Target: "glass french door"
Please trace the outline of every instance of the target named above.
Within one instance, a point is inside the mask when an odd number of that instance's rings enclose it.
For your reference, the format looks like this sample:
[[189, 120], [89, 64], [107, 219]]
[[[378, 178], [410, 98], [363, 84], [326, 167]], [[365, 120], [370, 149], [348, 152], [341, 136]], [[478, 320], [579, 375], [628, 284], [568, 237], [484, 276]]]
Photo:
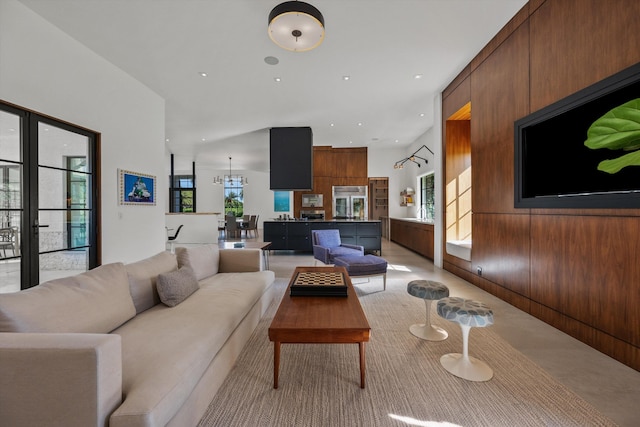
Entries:
[[12, 292], [20, 289], [20, 284], [22, 261], [22, 243], [20, 238], [23, 220], [23, 207], [22, 203], [23, 195], [22, 128], [23, 119], [22, 115], [0, 110], [0, 292]]
[[42, 282], [79, 273], [98, 265], [97, 246], [97, 213], [96, 134], [86, 130], [37, 114], [0, 104], [0, 284], [0, 292], [12, 292], [32, 287]]

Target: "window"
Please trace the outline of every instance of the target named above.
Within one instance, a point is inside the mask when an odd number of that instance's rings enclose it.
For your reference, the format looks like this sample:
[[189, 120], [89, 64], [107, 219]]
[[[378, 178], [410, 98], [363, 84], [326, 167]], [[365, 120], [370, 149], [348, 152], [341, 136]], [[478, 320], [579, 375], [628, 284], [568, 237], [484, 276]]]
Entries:
[[420, 177], [420, 207], [419, 212], [424, 212], [424, 217], [425, 219], [433, 221], [435, 217], [434, 188], [434, 173], [431, 173]]
[[87, 207], [88, 189], [89, 177], [87, 173], [87, 162], [86, 157], [66, 156], [66, 192], [67, 222], [66, 226], [67, 238], [67, 247], [71, 249], [86, 246], [86, 233], [90, 211]]
[[243, 207], [244, 203], [243, 196], [243, 185], [241, 176], [226, 175], [224, 181], [224, 197], [225, 215], [231, 213], [236, 217], [242, 217], [244, 211]]
[[0, 163], [0, 228], [10, 227], [19, 224], [20, 220], [21, 195], [20, 188], [20, 166], [4, 164]]
[[170, 196], [173, 202], [172, 205], [171, 212], [196, 212], [196, 208], [195, 204], [196, 194], [195, 181], [193, 175], [173, 175], [173, 182], [171, 182], [171, 176], [169, 177], [170, 185]]

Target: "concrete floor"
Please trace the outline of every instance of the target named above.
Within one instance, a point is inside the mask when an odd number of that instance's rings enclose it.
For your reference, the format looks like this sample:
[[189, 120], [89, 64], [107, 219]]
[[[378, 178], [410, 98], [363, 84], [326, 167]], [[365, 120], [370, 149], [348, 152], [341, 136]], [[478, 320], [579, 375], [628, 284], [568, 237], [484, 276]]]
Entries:
[[[555, 378], [591, 404], [605, 415], [621, 426], [638, 426], [640, 413], [640, 373], [495, 297], [448, 272], [434, 266], [432, 262], [394, 243], [383, 240], [382, 256], [389, 262], [388, 276], [393, 275], [393, 269], [409, 269], [418, 275], [446, 283], [452, 294], [482, 301], [491, 306], [494, 312], [495, 323], [491, 328], [512, 346], [524, 354]], [[270, 269], [276, 273], [276, 277], [289, 279], [296, 265], [314, 265], [312, 255], [283, 251], [273, 251], [270, 256]]]
[[[389, 263], [388, 276], [392, 277], [394, 270], [409, 270], [418, 276], [440, 281], [448, 286], [452, 294], [482, 301], [490, 305], [494, 312], [495, 323], [491, 328], [511, 345], [524, 354], [558, 380], [622, 427], [639, 425], [640, 409], [640, 372], [626, 366], [556, 329], [476, 287], [452, 274], [434, 266], [432, 262], [396, 244], [383, 239], [382, 255]], [[270, 269], [276, 273], [276, 277], [289, 279], [296, 265], [314, 265], [313, 255], [286, 251], [273, 251], [269, 257]], [[17, 272], [10, 263], [0, 263], [0, 284], [8, 284], [10, 276], [14, 278]], [[9, 290], [0, 285], [0, 292]], [[191, 246], [183, 243], [176, 246]]]

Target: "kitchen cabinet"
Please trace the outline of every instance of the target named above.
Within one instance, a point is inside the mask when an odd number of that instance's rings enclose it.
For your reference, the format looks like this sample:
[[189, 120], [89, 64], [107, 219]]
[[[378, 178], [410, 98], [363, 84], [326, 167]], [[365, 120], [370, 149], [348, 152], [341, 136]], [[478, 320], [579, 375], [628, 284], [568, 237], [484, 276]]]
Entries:
[[377, 220], [388, 216], [388, 178], [369, 178], [369, 219]]
[[281, 221], [265, 221], [263, 225], [263, 237], [264, 241], [272, 242], [270, 249], [275, 250], [282, 250], [287, 249], [288, 244], [287, 241], [287, 227], [288, 223]]
[[272, 242], [271, 250], [283, 250], [312, 251], [311, 231], [325, 229], [339, 229], [342, 243], [363, 245], [365, 252], [372, 252], [381, 253], [381, 221], [356, 221], [352, 220], [342, 221], [337, 221], [265, 221], [263, 225], [264, 229], [263, 233], [264, 241]]
[[289, 250], [311, 251], [312, 249], [309, 221], [299, 222], [297, 221], [286, 224], [287, 230], [287, 245]]
[[[333, 218], [332, 203], [332, 187], [337, 186], [368, 186], [368, 170], [367, 147], [345, 148], [335, 148], [328, 146], [313, 146], [313, 189], [307, 192], [294, 191], [293, 199], [294, 217], [299, 218], [302, 207], [302, 193], [323, 194], [323, 207], [316, 206], [313, 208], [325, 210], [327, 220]], [[369, 219], [365, 211], [363, 219]]]
[[434, 256], [434, 227], [433, 223], [418, 220], [390, 218], [390, 236], [391, 240], [429, 259], [433, 260]]

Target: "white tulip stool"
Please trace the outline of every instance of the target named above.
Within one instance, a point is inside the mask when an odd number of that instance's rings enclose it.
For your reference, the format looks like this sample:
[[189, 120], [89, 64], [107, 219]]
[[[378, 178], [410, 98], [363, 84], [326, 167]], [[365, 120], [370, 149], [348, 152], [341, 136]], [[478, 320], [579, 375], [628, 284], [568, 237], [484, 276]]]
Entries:
[[431, 304], [433, 300], [437, 300], [449, 296], [449, 289], [443, 284], [439, 282], [427, 280], [416, 280], [408, 283], [407, 292], [411, 295], [424, 300], [426, 307], [426, 322], [423, 324], [415, 324], [410, 327], [410, 332], [415, 336], [419, 338], [431, 341], [440, 341], [444, 340], [448, 337], [448, 333], [444, 329], [432, 325], [430, 320]]
[[493, 324], [493, 313], [490, 307], [481, 302], [457, 297], [449, 297], [438, 300], [437, 307], [438, 315], [445, 319], [459, 324], [462, 330], [463, 346], [463, 353], [452, 353], [443, 355], [440, 360], [442, 366], [450, 373], [461, 378], [471, 381], [489, 381], [493, 376], [493, 371], [486, 363], [468, 355], [468, 340], [471, 327], [486, 327]]

